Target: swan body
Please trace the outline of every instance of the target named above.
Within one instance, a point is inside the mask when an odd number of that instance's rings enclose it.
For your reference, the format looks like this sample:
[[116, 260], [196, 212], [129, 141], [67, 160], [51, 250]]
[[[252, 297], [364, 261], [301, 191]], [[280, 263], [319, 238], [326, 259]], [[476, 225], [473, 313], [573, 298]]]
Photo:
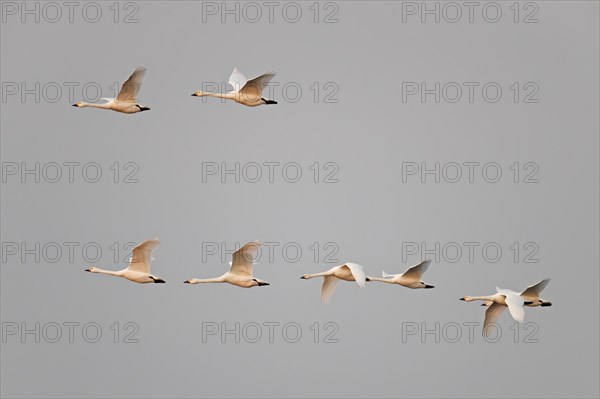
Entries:
[[245, 288], [270, 285], [269, 283], [253, 277], [252, 272], [253, 263], [256, 259], [258, 253], [258, 249], [261, 244], [258, 240], [246, 244], [233, 254], [233, 258], [230, 264], [230, 270], [221, 276], [216, 278], [206, 279], [191, 278], [183, 282], [189, 284], [212, 283], [227, 283]]
[[485, 314], [483, 329], [483, 335], [488, 337], [492, 326], [500, 316], [505, 309], [508, 308], [509, 312], [515, 321], [523, 324], [525, 315], [524, 306], [532, 304], [520, 293], [513, 291], [496, 287], [497, 292], [494, 294], [486, 296], [466, 296], [459, 299], [468, 302], [482, 300], [487, 307]]
[[[524, 298], [525, 302], [525, 306], [532, 307], [541, 306], [543, 307], [552, 306], [551, 302], [540, 298], [540, 294], [550, 281], [550, 279], [545, 279], [534, 285], [527, 287], [520, 295]], [[490, 301], [485, 301], [481, 306], [489, 306], [493, 303]]]
[[138, 67], [127, 80], [124, 82], [120, 91], [116, 98], [100, 98], [106, 102], [104, 103], [96, 103], [78, 102], [72, 105], [79, 108], [87, 107], [91, 107], [103, 109], [107, 109], [122, 113], [131, 114], [150, 110], [150, 108], [140, 105], [136, 97], [141, 87], [142, 79], [145, 74], [146, 69], [142, 67]]
[[215, 93], [199, 91], [194, 92], [192, 95], [198, 97], [208, 96], [232, 100], [243, 105], [251, 107], [268, 104], [277, 104], [276, 101], [265, 99], [262, 95], [262, 91], [271, 79], [276, 75], [271, 71], [249, 80], [235, 67], [229, 79], [229, 83], [235, 90], [224, 93]]
[[365, 288], [366, 276], [363, 268], [361, 265], [354, 263], [345, 263], [344, 265], [336, 266], [325, 272], [314, 274], [306, 274], [301, 277], [301, 279], [310, 279], [316, 277], [324, 277], [324, 279], [321, 291], [321, 299], [322, 303], [329, 303], [329, 302], [335, 290], [338, 280], [351, 281], [355, 281], [361, 287]]
[[413, 289], [423, 288], [430, 289], [435, 287], [421, 281], [422, 275], [427, 269], [431, 261], [429, 260], [425, 260], [417, 265], [410, 267], [405, 273], [399, 274], [387, 274], [384, 270], [382, 273], [382, 278], [370, 277], [366, 277], [366, 281], [382, 282], [392, 284], [396, 284]]
[[164, 280], [155, 276], [150, 273], [150, 265], [152, 261], [152, 251], [161, 243], [157, 237], [156, 239], [148, 240], [144, 241], [133, 249], [133, 255], [127, 268], [119, 271], [111, 271], [93, 267], [88, 268], [85, 271], [93, 273], [98, 273], [121, 277], [134, 282], [143, 284], [148, 283], [165, 283]]

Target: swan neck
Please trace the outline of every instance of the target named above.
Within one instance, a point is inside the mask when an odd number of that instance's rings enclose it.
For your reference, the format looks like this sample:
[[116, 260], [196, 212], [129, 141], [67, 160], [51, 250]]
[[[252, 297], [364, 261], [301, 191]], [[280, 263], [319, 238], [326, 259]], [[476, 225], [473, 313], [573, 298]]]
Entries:
[[115, 276], [121, 276], [121, 272], [119, 271], [104, 270], [104, 269], [95, 268], [92, 272], [93, 273], [97, 273], [110, 275]]
[[193, 284], [208, 283], [220, 283], [224, 282], [224, 281], [223, 277], [217, 277], [219, 278], [200, 279], [191, 279], [191, 281], [189, 281]]
[[327, 271], [323, 272], [314, 274], [308, 274], [307, 277], [310, 278], [318, 277], [322, 277], [330, 275], [329, 271]]
[[111, 107], [106, 103], [99, 104], [97, 103], [83, 103], [82, 102], [81, 107], [91, 107], [104, 109], [108, 109]]
[[204, 92], [204, 95], [219, 98], [230, 99], [234, 98], [235, 94], [236, 93], [220, 93]]
[[488, 301], [494, 301], [494, 296], [473, 296], [469, 298], [471, 299], [469, 300], [473, 301], [477, 300]]

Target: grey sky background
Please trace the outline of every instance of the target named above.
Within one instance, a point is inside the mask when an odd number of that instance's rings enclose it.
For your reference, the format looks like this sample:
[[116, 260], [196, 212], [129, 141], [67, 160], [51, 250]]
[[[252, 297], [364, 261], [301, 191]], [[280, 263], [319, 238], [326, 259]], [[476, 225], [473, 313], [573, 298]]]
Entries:
[[[1, 24], [1, 82], [28, 83], [97, 82], [111, 98], [110, 85], [124, 81], [139, 64], [149, 68], [138, 99], [152, 110], [134, 115], [72, 107], [65, 90], [57, 103], [11, 95], [1, 102], [1, 157], [3, 163], [99, 162], [104, 178], [93, 185], [76, 176], [74, 183], [20, 182], [19, 176], [8, 176], [1, 193], [2, 243], [98, 242], [104, 255], [94, 266], [117, 271], [125, 265], [112, 259], [111, 244], [161, 237], [151, 271], [168, 282], [163, 285], [138, 285], [125, 280], [82, 272], [88, 265], [77, 250], [73, 262], [64, 255], [57, 263], [8, 256], [1, 269], [1, 321], [5, 323], [95, 322], [102, 326], [103, 338], [92, 345], [76, 334], [74, 342], [34, 342], [32, 337], [9, 336], [1, 345], [1, 395], [8, 397], [598, 397], [599, 349], [599, 212], [599, 90], [599, 6], [597, 2], [537, 1], [539, 24], [513, 23], [510, 2], [500, 2], [504, 15], [498, 23], [488, 23], [476, 12], [474, 23], [421, 23], [416, 15], [402, 23], [402, 2], [337, 1], [339, 23], [313, 23], [312, 2], [299, 2], [304, 13], [299, 23], [287, 23], [277, 11], [274, 23], [221, 22], [217, 15], [202, 21], [202, 2], [139, 1], [138, 24], [114, 23], [106, 1], [99, 23], [87, 23], [76, 12], [75, 23], [22, 23], [16, 15]], [[423, 277], [435, 290], [416, 290], [374, 283], [361, 290], [355, 283], [341, 282], [329, 306], [319, 303], [321, 279], [302, 281], [300, 275], [323, 271], [337, 264], [313, 259], [310, 245], [335, 242], [339, 261], [361, 263], [369, 274], [400, 273], [423, 257], [419, 253], [402, 260], [403, 243], [481, 242], [474, 261], [437, 259]], [[526, 319], [539, 327], [533, 343], [514, 342], [508, 312], [499, 320], [504, 334], [497, 343], [485, 342], [476, 328], [472, 344], [464, 334], [456, 344], [418, 335], [402, 340], [403, 324], [483, 322], [484, 310], [476, 303], [458, 302], [463, 295], [491, 295], [497, 286], [519, 291], [543, 278], [553, 279], [542, 295], [553, 307], [526, 309]], [[184, 279], [220, 276], [228, 267], [217, 255], [202, 261], [202, 242], [227, 243], [227, 248], [253, 240], [299, 244], [304, 254], [298, 263], [286, 261], [278, 248], [273, 262], [262, 258], [253, 273], [272, 285], [248, 290], [226, 285], [183, 285]], [[248, 108], [232, 102], [189, 97], [206, 82], [226, 82], [235, 65], [249, 78], [274, 68], [279, 88], [293, 81], [302, 88], [302, 97], [293, 104], [274, 88], [277, 105]], [[498, 184], [486, 183], [478, 173], [473, 183], [422, 182], [415, 176], [402, 182], [402, 162], [498, 162], [504, 174]], [[402, 82], [496, 82], [504, 89], [501, 101], [488, 104], [477, 89], [474, 102], [402, 101]], [[298, 162], [304, 175], [298, 183], [288, 183], [277, 173], [274, 183], [222, 182], [215, 175], [202, 182], [202, 163]], [[216, 335], [202, 343], [202, 324], [206, 323], [297, 322], [302, 328], [302, 340], [288, 344], [277, 329], [273, 344], [265, 336], [257, 343], [222, 341]], [[538, 184], [514, 183], [509, 168], [514, 162], [539, 164]], [[313, 183], [310, 164], [336, 162], [338, 184]], [[138, 184], [113, 183], [109, 165], [136, 162]], [[512, 101], [513, 82], [538, 84], [537, 105]], [[111, 324], [136, 322], [138, 343], [113, 343]], [[514, 260], [509, 247], [514, 243], [537, 243], [539, 264]], [[337, 103], [314, 102], [311, 85], [337, 84]], [[504, 251], [497, 264], [483, 260], [480, 245], [497, 242]], [[323, 343], [323, 324], [336, 322], [338, 343]], [[314, 343], [310, 325], [321, 323], [321, 342]], [[75, 89], [76, 101], [82, 100], [81, 89]]]

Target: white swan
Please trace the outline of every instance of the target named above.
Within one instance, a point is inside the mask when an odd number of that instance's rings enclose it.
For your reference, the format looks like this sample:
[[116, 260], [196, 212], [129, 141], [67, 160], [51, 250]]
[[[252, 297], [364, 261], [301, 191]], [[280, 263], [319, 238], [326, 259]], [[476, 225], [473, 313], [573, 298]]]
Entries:
[[275, 73], [271, 71], [265, 73], [255, 78], [249, 80], [235, 67], [229, 79], [229, 83], [233, 88], [235, 90], [224, 93], [216, 93], [197, 91], [191, 95], [196, 97], [208, 96], [220, 98], [229, 99], [244, 105], [252, 107], [267, 104], [277, 104], [276, 101], [266, 99], [262, 97], [262, 91], [268, 83], [275, 75]]
[[363, 268], [361, 265], [353, 263], [345, 263], [344, 265], [336, 266], [325, 272], [314, 274], [306, 274], [301, 277], [301, 279], [309, 279], [315, 277], [324, 277], [324, 279], [321, 291], [321, 297], [322, 303], [329, 303], [330, 300], [335, 290], [337, 282], [340, 280], [351, 281], [356, 281], [359, 286], [364, 288], [365, 286], [366, 276]]
[[133, 250], [133, 255], [130, 259], [129, 267], [119, 271], [112, 271], [100, 269], [95, 267], [91, 267], [85, 270], [88, 272], [106, 274], [119, 277], [122, 277], [134, 282], [141, 283], [164, 283], [166, 282], [162, 279], [150, 274], [150, 266], [152, 259], [152, 252], [160, 243], [159, 239], [157, 238], [151, 240], [147, 240], [136, 246]]
[[492, 325], [497, 319], [506, 307], [508, 307], [510, 313], [514, 320], [523, 324], [525, 315], [524, 306], [530, 303], [527, 301], [517, 292], [496, 287], [497, 293], [489, 296], [466, 296], [459, 299], [468, 302], [479, 300], [491, 303], [486, 310], [483, 328], [483, 335], [488, 336], [491, 330]]
[[258, 250], [261, 244], [258, 240], [246, 244], [237, 251], [233, 253], [232, 262], [230, 262], [230, 270], [226, 273], [219, 277], [210, 279], [200, 279], [192, 278], [183, 282], [188, 284], [211, 283], [227, 283], [245, 288], [270, 285], [266, 282], [252, 277], [252, 268], [257, 256]]
[[140, 105], [137, 100], [137, 95], [141, 87], [142, 79], [145, 74], [146, 70], [144, 67], [138, 67], [132, 74], [127, 81], [124, 82], [121, 89], [116, 98], [102, 98], [102, 100], [106, 100], [106, 103], [94, 103], [78, 102], [72, 105], [78, 107], [92, 107], [104, 109], [108, 109], [119, 112], [129, 114], [150, 110], [150, 108]]
[[[545, 279], [534, 285], [527, 287], [520, 295], [524, 298], [525, 302], [525, 306], [532, 307], [541, 306], [543, 307], [552, 306], [552, 302], [544, 300], [540, 298], [540, 294], [550, 281], [550, 279]], [[482, 306], [489, 306], [493, 302], [487, 301], [482, 304]]]
[[383, 278], [366, 277], [366, 281], [374, 281], [402, 285], [402, 286], [414, 289], [421, 288], [425, 288], [430, 289], [435, 287], [424, 283], [421, 279], [423, 274], [427, 269], [431, 261], [429, 260], [425, 260], [417, 265], [410, 267], [405, 273], [393, 275], [388, 274], [383, 271], [382, 274]]

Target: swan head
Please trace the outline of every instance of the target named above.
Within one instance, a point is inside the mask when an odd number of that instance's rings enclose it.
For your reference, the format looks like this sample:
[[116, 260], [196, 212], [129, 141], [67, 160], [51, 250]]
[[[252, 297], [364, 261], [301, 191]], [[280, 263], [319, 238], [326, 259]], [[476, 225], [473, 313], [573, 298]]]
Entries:
[[85, 105], [84, 103], [80, 102], [77, 102], [71, 106], [78, 107], [84, 107]]
[[191, 96], [193, 96], [200, 97], [205, 96], [204, 92], [200, 91], [198, 91], [194, 92]]
[[304, 275], [299, 278], [301, 279], [309, 279], [312, 277], [308, 274], [304, 274]]
[[[481, 298], [477, 298], [469, 296], [465, 296], [461, 298], [458, 299], [462, 301], [469, 302], [474, 301], [481, 300]], [[487, 300], [483, 303], [488, 306], [492, 303], [492, 301], [488, 301]]]
[[87, 269], [84, 270], [87, 272], [96, 272], [96, 268], [94, 267], [90, 267]]
[[184, 283], [189, 284], [193, 283], [192, 282], [192, 279], [187, 279], [189, 280], [184, 281]]

